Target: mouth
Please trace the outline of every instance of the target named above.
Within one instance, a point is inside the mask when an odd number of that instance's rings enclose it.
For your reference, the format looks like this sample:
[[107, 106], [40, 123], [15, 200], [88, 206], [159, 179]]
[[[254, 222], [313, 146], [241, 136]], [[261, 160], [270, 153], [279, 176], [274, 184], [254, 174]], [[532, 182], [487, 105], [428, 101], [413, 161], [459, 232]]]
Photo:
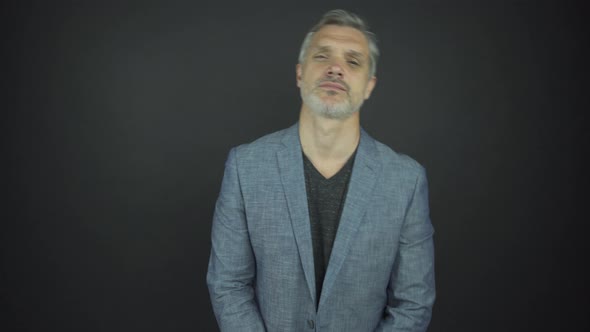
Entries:
[[332, 90], [341, 91], [346, 92], [347, 90], [346, 86], [343, 84], [337, 82], [331, 81], [325, 81], [317, 85], [321, 88]]

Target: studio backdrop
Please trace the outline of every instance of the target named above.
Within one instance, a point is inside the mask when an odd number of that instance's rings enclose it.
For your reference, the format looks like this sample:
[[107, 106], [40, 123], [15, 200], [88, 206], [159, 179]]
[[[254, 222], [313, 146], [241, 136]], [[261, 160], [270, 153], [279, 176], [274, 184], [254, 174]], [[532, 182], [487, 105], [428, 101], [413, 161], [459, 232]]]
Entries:
[[377, 139], [425, 166], [429, 181], [431, 216], [435, 231], [437, 297], [429, 332], [584, 331], [590, 327], [586, 304], [588, 273], [582, 272], [588, 251], [585, 215], [587, 172], [581, 161], [587, 150], [585, 125], [588, 107], [585, 16], [579, 3], [571, 1], [254, 1], [229, 3], [217, 1], [60, 1], [9, 2], [2, 11], [4, 70], [2, 107], [4, 191], [0, 237], [1, 331], [217, 331], [205, 279], [210, 248], [211, 221], [229, 148], [296, 123], [301, 104], [294, 73], [300, 46], [306, 32], [327, 9], [344, 8], [363, 16], [377, 35], [381, 52], [376, 89], [361, 110], [361, 126]]

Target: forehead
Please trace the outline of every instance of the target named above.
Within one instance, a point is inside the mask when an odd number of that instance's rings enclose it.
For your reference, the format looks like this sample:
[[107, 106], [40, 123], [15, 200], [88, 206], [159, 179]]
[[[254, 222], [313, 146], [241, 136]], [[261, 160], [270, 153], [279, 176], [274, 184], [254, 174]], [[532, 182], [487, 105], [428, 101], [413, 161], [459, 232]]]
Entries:
[[367, 39], [362, 32], [354, 28], [334, 25], [328, 25], [323, 27], [314, 34], [310, 45], [315, 48], [341, 48], [347, 51], [355, 51], [364, 54], [368, 54], [368, 43]]

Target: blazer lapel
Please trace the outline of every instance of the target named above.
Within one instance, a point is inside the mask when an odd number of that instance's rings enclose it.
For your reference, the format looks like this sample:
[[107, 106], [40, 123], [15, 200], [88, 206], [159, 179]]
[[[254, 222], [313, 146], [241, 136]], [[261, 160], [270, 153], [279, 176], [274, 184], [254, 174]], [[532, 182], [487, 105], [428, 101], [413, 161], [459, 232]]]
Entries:
[[338, 228], [322, 289], [319, 306], [320, 309], [331, 289], [337, 274], [341, 267], [348, 251], [351, 241], [363, 218], [370, 200], [373, 189], [376, 183], [376, 180], [381, 168], [381, 164], [379, 160], [374, 140], [365, 132], [361, 128], [361, 136], [352, 171], [344, 206]]
[[315, 276], [313, 253], [307, 197], [304, 174], [302, 152], [299, 138], [298, 123], [286, 130], [285, 134], [282, 140], [284, 148], [277, 152], [277, 156], [281, 180], [286, 198], [292, 225], [303, 269], [313, 303], [316, 303]]

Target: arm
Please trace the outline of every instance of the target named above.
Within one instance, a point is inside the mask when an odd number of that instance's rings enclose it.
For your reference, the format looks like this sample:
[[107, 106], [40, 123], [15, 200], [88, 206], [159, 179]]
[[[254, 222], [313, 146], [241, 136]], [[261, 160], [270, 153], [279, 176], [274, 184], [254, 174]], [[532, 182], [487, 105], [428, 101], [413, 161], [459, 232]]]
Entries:
[[252, 284], [255, 277], [255, 260], [250, 243], [247, 227], [243, 199], [238, 176], [235, 149], [231, 149], [227, 160], [220, 194], [216, 204], [212, 228], [212, 246], [208, 268], [207, 279], [213, 309], [221, 331], [266, 331], [258, 309]]
[[401, 231], [399, 248], [387, 290], [388, 298], [385, 314], [376, 331], [407, 332], [425, 332], [430, 321], [432, 308], [435, 297], [434, 264], [433, 229], [429, 216], [427, 179], [422, 168], [415, 183], [414, 192], [409, 204]]

